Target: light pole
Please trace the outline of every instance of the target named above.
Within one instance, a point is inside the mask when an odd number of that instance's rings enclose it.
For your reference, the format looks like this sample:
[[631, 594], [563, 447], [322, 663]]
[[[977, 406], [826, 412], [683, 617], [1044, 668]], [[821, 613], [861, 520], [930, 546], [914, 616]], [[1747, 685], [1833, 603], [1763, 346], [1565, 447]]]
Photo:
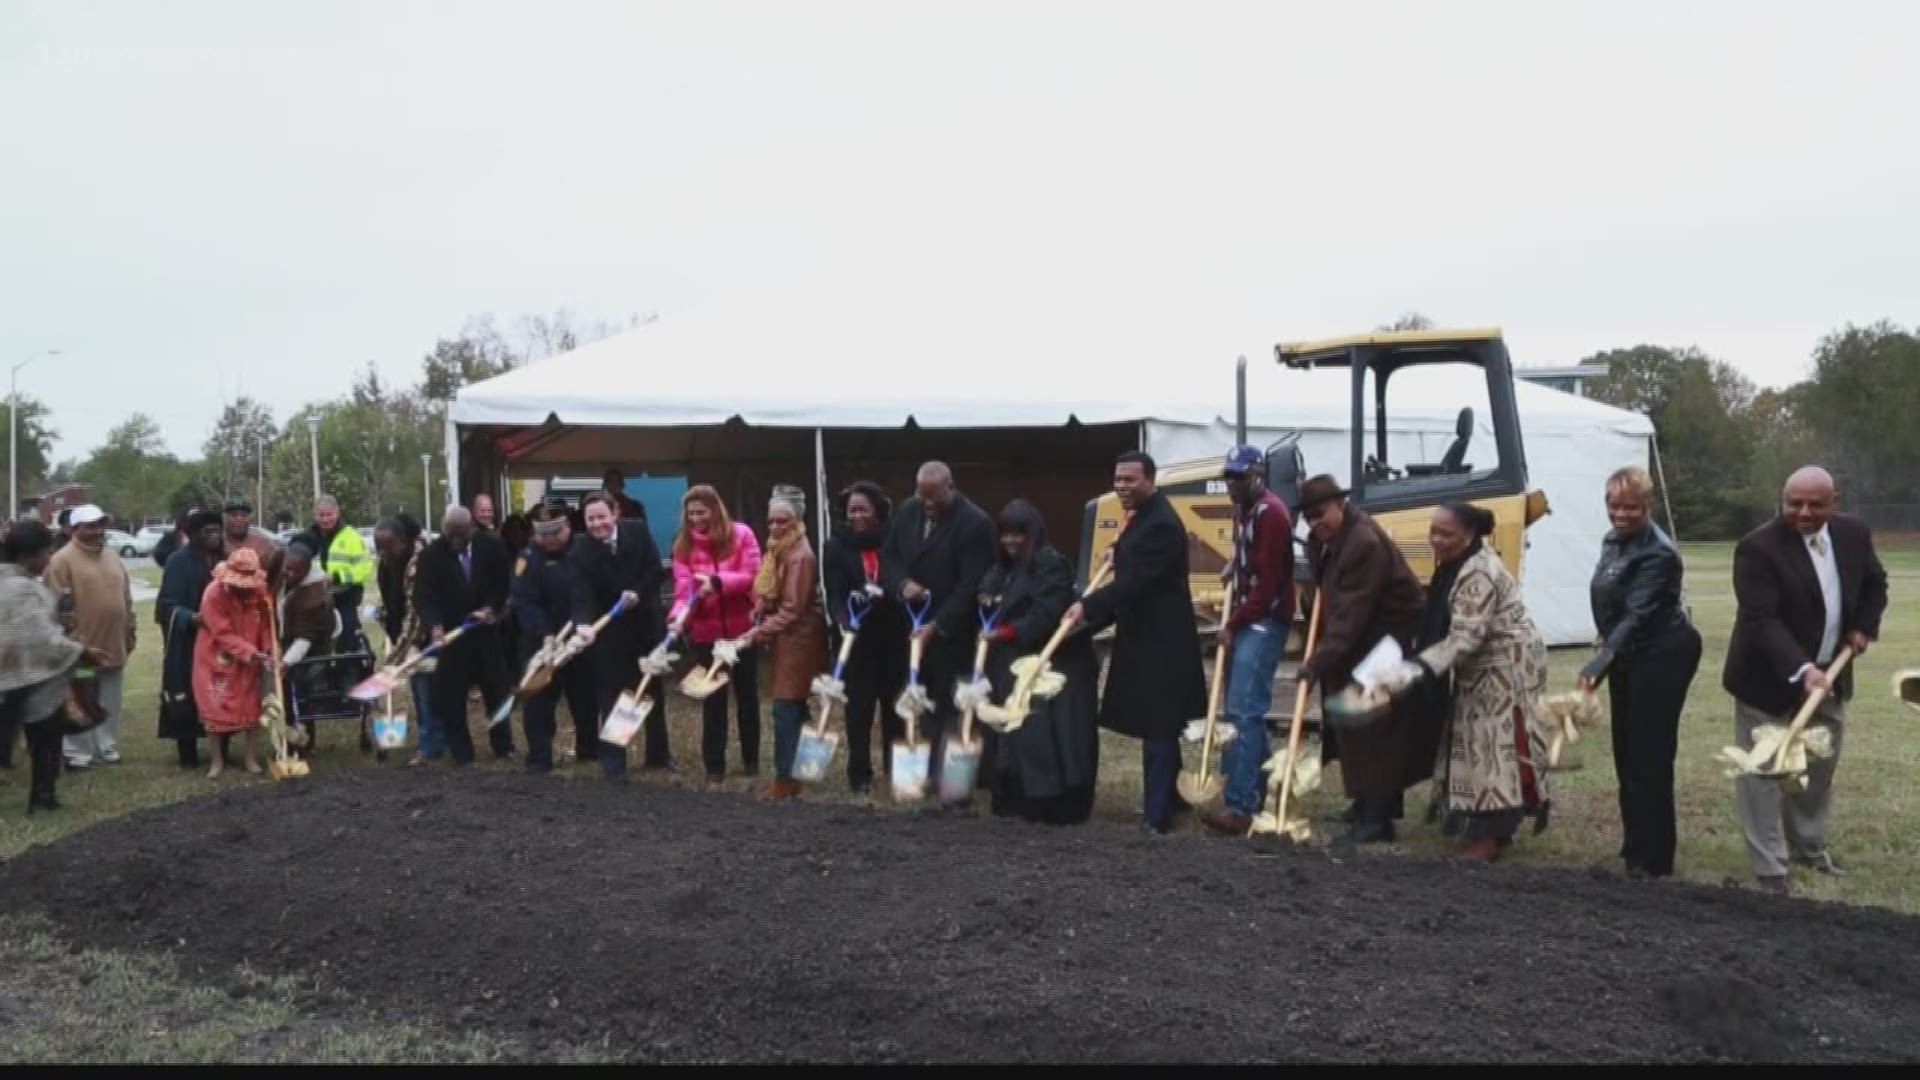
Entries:
[[265, 496], [264, 472], [268, 441], [263, 437], [256, 436], [256, 445], [258, 458], [257, 494], [255, 511], [257, 520], [265, 520], [266, 511]]
[[423, 493], [422, 516], [425, 520], [421, 523], [423, 529], [431, 529], [432, 524], [430, 467], [432, 459], [432, 453], [421, 453], [420, 458], [423, 474]]
[[43, 356], [60, 356], [59, 348], [51, 348], [15, 363], [6, 383], [6, 521], [12, 521], [19, 513], [19, 370]]
[[312, 465], [314, 500], [316, 505], [321, 496], [320, 472], [317, 448], [317, 434], [321, 424], [321, 419], [318, 413], [310, 414], [306, 420], [310, 435], [310, 447], [312, 459]]

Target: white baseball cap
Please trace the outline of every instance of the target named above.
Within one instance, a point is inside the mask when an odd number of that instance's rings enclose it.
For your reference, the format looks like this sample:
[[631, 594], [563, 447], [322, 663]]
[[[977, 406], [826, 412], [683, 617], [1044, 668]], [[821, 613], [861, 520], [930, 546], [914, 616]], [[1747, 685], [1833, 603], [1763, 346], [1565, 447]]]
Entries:
[[69, 514], [69, 525], [74, 526], [83, 526], [105, 521], [108, 516], [101, 508], [93, 504], [83, 504], [72, 509]]

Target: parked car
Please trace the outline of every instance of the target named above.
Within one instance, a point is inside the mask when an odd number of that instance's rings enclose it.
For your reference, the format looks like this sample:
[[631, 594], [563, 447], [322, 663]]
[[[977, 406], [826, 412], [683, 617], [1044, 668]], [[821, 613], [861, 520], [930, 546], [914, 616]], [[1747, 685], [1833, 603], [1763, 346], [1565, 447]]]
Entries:
[[140, 529], [133, 537], [139, 555], [150, 555], [158, 543], [173, 531], [172, 525], [150, 525]]
[[106, 549], [116, 552], [122, 559], [131, 559], [151, 553], [153, 545], [151, 541], [144, 544], [136, 537], [123, 531], [109, 529], [104, 534]]

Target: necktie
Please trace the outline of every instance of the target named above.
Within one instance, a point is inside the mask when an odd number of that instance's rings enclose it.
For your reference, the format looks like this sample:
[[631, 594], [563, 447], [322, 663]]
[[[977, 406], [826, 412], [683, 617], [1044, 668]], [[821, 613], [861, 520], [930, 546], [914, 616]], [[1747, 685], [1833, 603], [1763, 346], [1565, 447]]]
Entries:
[[466, 580], [471, 581], [471, 555], [469, 550], [461, 554], [460, 561], [464, 576]]
[[1809, 546], [1816, 556], [1825, 556], [1825, 541], [1823, 535], [1815, 534], [1809, 540]]

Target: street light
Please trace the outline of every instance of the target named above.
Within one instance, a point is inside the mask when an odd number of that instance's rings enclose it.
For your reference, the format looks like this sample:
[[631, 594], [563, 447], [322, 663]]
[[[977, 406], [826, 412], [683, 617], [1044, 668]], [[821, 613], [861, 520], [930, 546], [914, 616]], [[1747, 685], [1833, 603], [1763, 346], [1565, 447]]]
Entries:
[[37, 353], [12, 366], [8, 399], [9, 407], [9, 501], [5, 518], [11, 521], [19, 512], [19, 503], [17, 489], [18, 460], [17, 439], [19, 400], [17, 390], [17, 374], [35, 360], [43, 356], [60, 356], [60, 350], [54, 349]]
[[422, 453], [420, 457], [423, 473], [423, 494], [422, 517], [430, 519], [422, 522], [422, 527], [431, 530], [433, 524], [431, 520], [431, 491], [430, 468], [432, 457], [432, 453]]
[[321, 417], [316, 413], [310, 413], [306, 420], [310, 435], [310, 445], [312, 461], [314, 499], [316, 506], [322, 494], [321, 489], [317, 445], [317, 434], [321, 424]]
[[268, 442], [267, 438], [260, 436], [256, 436], [256, 443], [258, 458], [258, 465], [257, 494], [255, 511], [257, 520], [266, 521], [266, 512], [264, 474]]

